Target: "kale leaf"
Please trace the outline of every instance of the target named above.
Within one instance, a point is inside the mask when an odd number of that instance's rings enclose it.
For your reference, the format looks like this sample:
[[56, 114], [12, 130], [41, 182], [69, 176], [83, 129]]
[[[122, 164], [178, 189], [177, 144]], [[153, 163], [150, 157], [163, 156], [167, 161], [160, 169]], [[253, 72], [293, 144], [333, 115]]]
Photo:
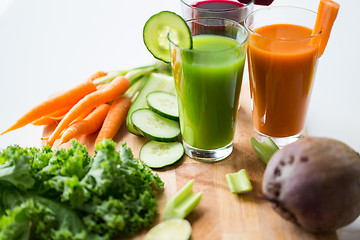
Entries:
[[84, 146], [77, 141], [72, 141], [72, 146], [67, 149], [52, 150], [49, 146], [45, 146], [41, 149], [35, 148], [22, 148], [18, 146], [10, 146], [0, 152], [0, 227], [0, 239], [59, 239], [80, 240], [84, 239], [101, 240], [133, 236], [145, 228], [150, 226], [157, 214], [157, 202], [155, 196], [156, 191], [163, 188], [163, 183], [159, 177], [133, 157], [132, 150], [122, 143], [118, 151], [115, 142], [106, 139], [96, 146], [95, 155], [91, 157]]

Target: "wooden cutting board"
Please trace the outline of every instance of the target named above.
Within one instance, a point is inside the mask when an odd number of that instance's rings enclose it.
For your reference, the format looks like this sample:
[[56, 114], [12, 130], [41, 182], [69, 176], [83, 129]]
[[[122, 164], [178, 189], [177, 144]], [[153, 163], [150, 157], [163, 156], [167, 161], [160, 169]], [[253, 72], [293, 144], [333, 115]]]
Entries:
[[[187, 218], [191, 223], [193, 232], [192, 236], [193, 240], [301, 240], [336, 240], [337, 236], [335, 232], [324, 234], [314, 234], [304, 231], [299, 227], [281, 218], [272, 208], [270, 203], [247, 195], [237, 195], [230, 193], [224, 174], [236, 172], [245, 168], [253, 185], [255, 195], [261, 195], [262, 177], [266, 166], [258, 158], [252, 149], [250, 141], [253, 131], [251, 117], [249, 90], [247, 82], [242, 85], [241, 98], [241, 107], [238, 114], [233, 153], [227, 158], [217, 163], [205, 163], [196, 161], [185, 156], [182, 160], [174, 165], [156, 171], [165, 184], [164, 191], [158, 196], [159, 214], [154, 224], [161, 221], [166, 202], [191, 179], [195, 179], [194, 192], [202, 191], [203, 195], [199, 204]], [[118, 142], [125, 142], [133, 151], [134, 156], [138, 157], [140, 149], [147, 139], [130, 134], [124, 125], [118, 133], [114, 140]], [[89, 150], [93, 150], [94, 135], [79, 140], [88, 146]], [[145, 231], [131, 240], [142, 240], [147, 231]], [[50, 126], [43, 132], [46, 136], [54, 128]]]

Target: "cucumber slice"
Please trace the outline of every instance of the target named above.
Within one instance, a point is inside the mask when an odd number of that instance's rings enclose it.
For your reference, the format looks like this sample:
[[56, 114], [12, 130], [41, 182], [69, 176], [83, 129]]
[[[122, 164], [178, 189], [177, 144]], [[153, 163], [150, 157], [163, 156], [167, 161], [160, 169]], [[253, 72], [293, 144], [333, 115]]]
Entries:
[[152, 73], [144, 85], [134, 101], [131, 106], [128, 113], [126, 122], [127, 126], [129, 132], [136, 135], [141, 135], [134, 127], [131, 118], [132, 113], [138, 109], [143, 108], [147, 108], [148, 106], [146, 101], [146, 97], [150, 92], [157, 91], [164, 91], [175, 94], [175, 86], [174, 82], [173, 77], [164, 74], [156, 73]]
[[183, 219], [170, 219], [165, 221], [164, 221], [150, 229], [150, 230], [146, 235], [144, 239], [145, 240], [169, 240], [167, 239], [176, 240], [189, 240], [191, 237], [191, 233], [192, 231], [190, 223], [187, 220]]
[[143, 163], [151, 168], [161, 168], [166, 166], [171, 165], [181, 159], [184, 154], [184, 148], [180, 142], [159, 142], [151, 140], [143, 145], [140, 150], [139, 157]]
[[149, 19], [145, 24], [143, 30], [143, 39], [145, 44], [147, 48], [154, 57], [165, 62], [170, 62], [170, 43], [167, 36], [168, 32], [173, 42], [178, 45], [184, 48], [192, 49], [192, 39], [189, 27], [183, 18], [173, 12], [167, 11], [163, 11], [156, 14], [149, 18]]
[[179, 116], [177, 102], [176, 96], [167, 92], [160, 91], [156, 91], [148, 94], [146, 100], [147, 98], [147, 103], [150, 109], [162, 116], [172, 120], [176, 120], [177, 121], [179, 120]]
[[138, 131], [144, 136], [151, 140], [162, 142], [171, 142], [176, 141], [180, 133], [180, 127], [178, 122], [165, 118], [157, 114], [150, 109], [142, 108], [144, 109], [139, 109], [133, 112], [131, 118], [135, 128]]

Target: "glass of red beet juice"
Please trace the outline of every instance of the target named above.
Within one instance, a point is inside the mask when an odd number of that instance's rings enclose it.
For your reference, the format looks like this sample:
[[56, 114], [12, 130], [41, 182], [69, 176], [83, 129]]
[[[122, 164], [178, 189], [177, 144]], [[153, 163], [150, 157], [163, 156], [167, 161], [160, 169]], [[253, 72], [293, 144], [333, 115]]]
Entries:
[[182, 17], [186, 20], [197, 18], [211, 17], [231, 19], [237, 22], [242, 23], [248, 14], [252, 12], [254, 4], [254, 0], [180, 0], [181, 4], [182, 12]]

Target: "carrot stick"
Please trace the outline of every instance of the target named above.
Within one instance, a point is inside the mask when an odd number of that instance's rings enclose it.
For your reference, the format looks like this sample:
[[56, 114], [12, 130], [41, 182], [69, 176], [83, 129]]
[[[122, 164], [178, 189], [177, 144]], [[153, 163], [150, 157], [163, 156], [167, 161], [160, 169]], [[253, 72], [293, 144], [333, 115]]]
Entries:
[[313, 36], [321, 31], [321, 37], [319, 49], [319, 57], [321, 57], [325, 50], [333, 25], [338, 13], [340, 6], [339, 4], [331, 0], [320, 0], [320, 3], [318, 7], [318, 11], [316, 20], [315, 25], [313, 31]]
[[96, 85], [91, 81], [85, 81], [71, 89], [57, 95], [51, 97], [33, 108], [24, 115], [17, 120], [15, 124], [0, 134], [2, 135], [6, 133], [24, 126], [36, 120], [53, 112], [57, 110], [68, 106], [72, 106], [85, 96], [92, 92], [96, 91]]
[[101, 104], [91, 113], [83, 120], [75, 122], [68, 127], [64, 132], [61, 137], [61, 139], [60, 144], [61, 144], [65, 143], [74, 138], [80, 135], [86, 135], [91, 134], [95, 132], [100, 129], [109, 110], [110, 109], [110, 105], [106, 104]]
[[130, 98], [126, 97], [119, 97], [118, 99], [114, 100], [107, 115], [101, 128], [95, 141], [95, 145], [97, 144], [104, 139], [113, 139], [113, 136], [114, 137], [125, 120], [127, 116], [127, 114], [131, 104], [131, 102]]
[[61, 120], [66, 113], [70, 110], [72, 106], [70, 107], [68, 107], [62, 108], [52, 113], [42, 117], [32, 122], [33, 125], [37, 126], [46, 125], [54, 122], [57, 120]]
[[130, 84], [129, 80], [122, 76], [117, 77], [110, 83], [104, 88], [98, 90], [98, 91], [88, 94], [75, 105], [71, 109], [60, 122], [54, 131], [49, 138], [47, 142], [48, 145], [52, 146], [55, 141], [60, 135], [65, 128], [71, 123], [80, 115], [85, 111], [111, 101], [115, 99], [116, 97], [120, 96], [129, 88]]

